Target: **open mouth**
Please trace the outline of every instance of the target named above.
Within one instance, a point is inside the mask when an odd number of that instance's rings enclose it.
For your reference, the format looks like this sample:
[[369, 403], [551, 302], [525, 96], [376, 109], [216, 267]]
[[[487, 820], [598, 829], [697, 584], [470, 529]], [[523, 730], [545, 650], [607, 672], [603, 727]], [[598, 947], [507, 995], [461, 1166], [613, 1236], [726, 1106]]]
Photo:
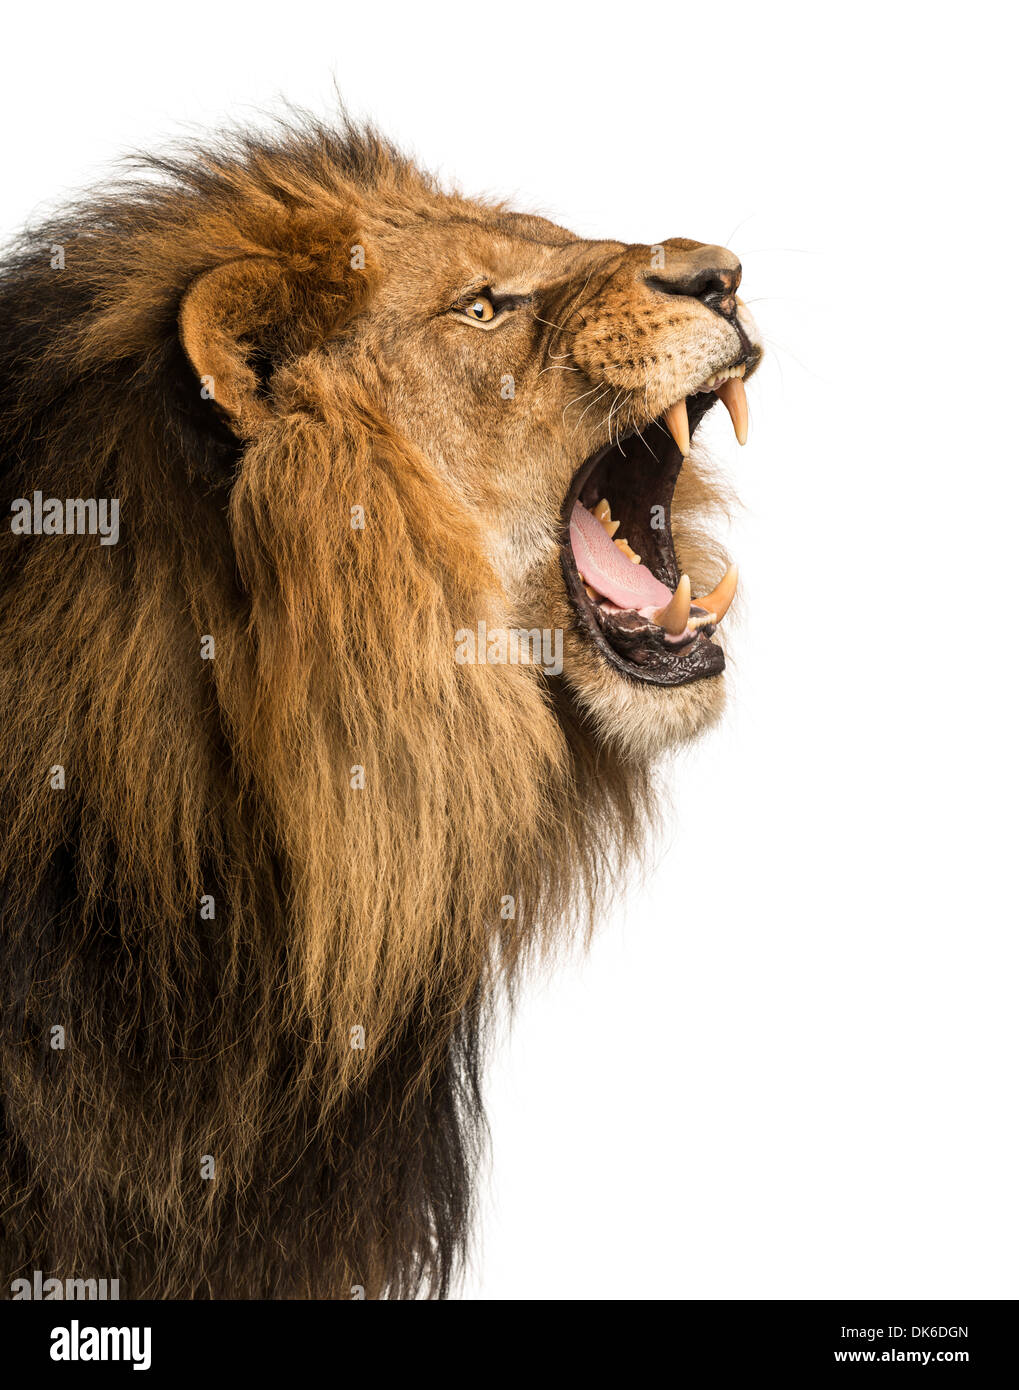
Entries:
[[671, 521], [672, 496], [692, 435], [717, 396], [727, 406], [739, 443], [746, 440], [747, 415], [743, 376], [754, 364], [743, 361], [712, 375], [694, 394], [675, 404], [644, 429], [603, 447], [586, 461], [575, 476], [562, 510], [561, 563], [566, 587], [584, 632], [609, 662], [628, 678], [661, 686], [676, 686], [721, 673], [725, 664], [722, 649], [711, 639], [736, 593], [736, 570], [732, 566], [711, 593], [695, 597], [674, 548]]

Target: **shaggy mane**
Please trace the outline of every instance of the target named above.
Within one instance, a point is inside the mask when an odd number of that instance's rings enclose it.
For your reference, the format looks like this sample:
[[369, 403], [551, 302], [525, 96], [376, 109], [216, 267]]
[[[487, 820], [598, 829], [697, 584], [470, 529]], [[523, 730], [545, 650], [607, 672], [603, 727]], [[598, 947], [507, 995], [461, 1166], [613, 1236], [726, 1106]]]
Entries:
[[[146, 163], [147, 175], [89, 198], [21, 238], [0, 271], [0, 459], [7, 497], [119, 498], [121, 541], [105, 548], [92, 536], [27, 538], [0, 531], [0, 963], [4, 1004], [0, 1021], [0, 1251], [3, 1281], [43, 1273], [120, 1277], [122, 1297], [256, 1297], [443, 1296], [451, 1285], [469, 1228], [469, 1178], [483, 1130], [477, 1071], [489, 1002], [532, 952], [588, 901], [610, 855], [636, 841], [646, 775], [614, 760], [575, 729], [563, 691], [532, 668], [456, 665], [450, 635], [488, 610], [498, 586], [472, 518], [380, 414], [372, 364], [351, 354], [340, 380], [313, 343], [284, 340], [286, 411], [247, 449], [208, 412], [178, 338], [182, 295], [202, 272], [234, 256], [288, 256], [298, 288], [339, 323], [359, 306], [330, 272], [331, 257], [379, 224], [439, 218], [452, 200], [371, 130], [303, 123]], [[366, 532], [347, 528], [353, 506], [367, 507]]]

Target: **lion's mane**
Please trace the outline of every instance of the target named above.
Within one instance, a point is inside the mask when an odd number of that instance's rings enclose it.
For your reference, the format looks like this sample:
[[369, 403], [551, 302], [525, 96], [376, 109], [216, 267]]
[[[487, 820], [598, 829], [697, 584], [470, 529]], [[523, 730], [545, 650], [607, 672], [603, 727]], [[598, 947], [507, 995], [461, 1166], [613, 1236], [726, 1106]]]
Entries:
[[[356, 288], [332, 275], [336, 247], [358, 240], [371, 218], [430, 217], [433, 185], [372, 132], [304, 124], [167, 159], [29, 233], [5, 258], [0, 279], [0, 446], [6, 497], [119, 498], [121, 541], [0, 533], [0, 987], [0, 1268], [6, 1283], [21, 1275], [120, 1277], [122, 1297], [327, 1297], [444, 1295], [468, 1235], [470, 1176], [484, 1128], [477, 1079], [486, 1014], [497, 988], [593, 894], [608, 855], [635, 836], [647, 780], [580, 737], [562, 688], [525, 667], [456, 665], [451, 634], [483, 613], [494, 584], [477, 526], [379, 412], [369, 363], [324, 358], [321, 341], [371, 290], [371, 264]], [[277, 257], [292, 271], [276, 344], [287, 407], [246, 444], [202, 400], [177, 329], [181, 298], [204, 271], [235, 255]], [[368, 510], [363, 534], [345, 524], [356, 505]]]

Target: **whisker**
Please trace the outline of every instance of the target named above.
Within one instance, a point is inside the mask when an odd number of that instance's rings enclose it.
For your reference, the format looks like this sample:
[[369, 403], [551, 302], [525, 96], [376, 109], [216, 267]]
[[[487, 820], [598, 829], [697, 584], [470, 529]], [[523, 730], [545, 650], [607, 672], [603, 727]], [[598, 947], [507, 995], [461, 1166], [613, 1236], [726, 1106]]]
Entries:
[[645, 438], [643, 430], [637, 430], [636, 435], [644, 446], [655, 460], [657, 461], [657, 457]]
[[565, 414], [571, 407], [577, 404], [587, 396], [592, 394], [599, 389], [599, 385], [596, 384], [584, 392], [579, 394], [570, 400], [564, 408], [563, 415], [565, 424]]
[[612, 420], [613, 414], [623, 392], [619, 391], [616, 395], [610, 408], [606, 423], [609, 431], [609, 442], [612, 443]]
[[587, 405], [579, 418], [574, 428], [574, 432], [576, 431], [587, 412], [592, 406], [597, 405], [600, 400], [610, 391], [611, 387], [604, 387], [598, 396]]
[[[565, 312], [562, 325], [548, 324], [558, 332], [570, 332], [575, 334], [581, 330], [570, 330], [565, 328], [565, 324], [569, 322], [576, 305], [582, 297], [586, 290], [594, 271], [594, 265], [589, 272], [584, 284], [569, 302]], [[533, 316], [541, 322], [549, 323], [536, 314]]]
[[[534, 320], [551, 328], [557, 333], [568, 333], [575, 336], [581, 329], [570, 329], [562, 325], [555, 324], [532, 311], [532, 316]], [[549, 355], [566, 355], [564, 354], [554, 354], [549, 349]]]
[[782, 358], [787, 357], [815, 380], [827, 383], [829, 379], [817, 373], [794, 352], [785, 345], [777, 340], [770, 334], [765, 334], [764, 339], [764, 345], [771, 359], [779, 366], [780, 375], [782, 371]]
[[566, 371], [579, 372], [579, 368], [573, 366], [565, 365], [552, 364], [540, 370], [537, 374], [539, 376], [550, 370], [562, 370]]
[[743, 250], [743, 257], [756, 255], [773, 254], [789, 254], [820, 255], [824, 252], [808, 248], [770, 247]]
[[[564, 325], [578, 312], [577, 305], [581, 303], [597, 267], [593, 264], [582, 286], [568, 303], [561, 326], [550, 325], [558, 332], [579, 333], [580, 329], [569, 330]], [[626, 252], [622, 251], [606, 272], [605, 277], [599, 288], [605, 284], [617, 268]], [[549, 322], [541, 319], [538, 315], [534, 315], [540, 322]], [[586, 327], [586, 321], [582, 318], [582, 327]]]
[[723, 244], [728, 249], [730, 249], [730, 244], [733, 239], [738, 233], [756, 214], [751, 213], [740, 221]]
[[626, 411], [626, 423], [632, 418], [632, 393], [628, 388], [621, 392], [622, 403], [616, 417], [616, 446], [622, 454], [622, 440], [624, 432], [624, 425], [623, 412]]
[[[603, 427], [608, 428], [609, 430], [611, 441], [611, 428], [610, 423], [612, 410], [614, 409], [615, 403], [615, 399], [603, 421]], [[618, 400], [618, 394], [616, 398]]]

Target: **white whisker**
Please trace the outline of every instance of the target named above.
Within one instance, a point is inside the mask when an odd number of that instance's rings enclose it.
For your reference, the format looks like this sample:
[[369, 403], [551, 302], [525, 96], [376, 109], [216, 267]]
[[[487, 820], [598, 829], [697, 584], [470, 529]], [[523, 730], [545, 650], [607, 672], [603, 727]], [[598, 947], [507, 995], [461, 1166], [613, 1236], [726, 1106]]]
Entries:
[[606, 387], [601, 390], [600, 394], [591, 401], [585, 408], [574, 427], [574, 432], [576, 431], [587, 412], [593, 406], [597, 404], [609, 391], [611, 387]]

